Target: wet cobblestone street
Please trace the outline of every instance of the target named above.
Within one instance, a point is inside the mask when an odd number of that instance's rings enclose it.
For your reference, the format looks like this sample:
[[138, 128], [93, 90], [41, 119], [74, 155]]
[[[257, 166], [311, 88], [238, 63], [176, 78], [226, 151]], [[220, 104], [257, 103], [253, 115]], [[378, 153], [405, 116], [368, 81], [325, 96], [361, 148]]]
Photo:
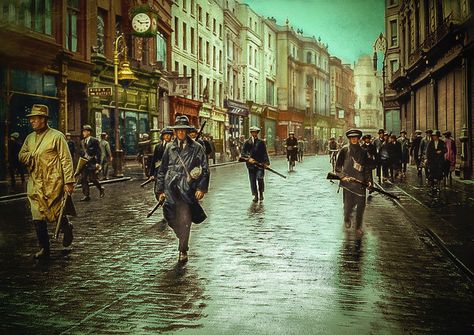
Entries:
[[[1, 254], [0, 315], [0, 334], [155, 334], [160, 333], [205, 334], [419, 334], [474, 333], [474, 286], [429, 237], [419, 230], [393, 202], [378, 194], [369, 199], [365, 216], [365, 235], [359, 240], [352, 229], [344, 229], [342, 218], [342, 193], [337, 193], [338, 186], [324, 179], [330, 168], [327, 156], [309, 157], [290, 174], [286, 172], [286, 161], [280, 158], [272, 161], [273, 168], [289, 176], [286, 180], [267, 172], [265, 201], [257, 204], [252, 202], [245, 166], [241, 164], [211, 169], [211, 189], [202, 202], [209, 219], [192, 228], [188, 265], [177, 265], [177, 241], [171, 229], [161, 222], [161, 212], [147, 219], [145, 214], [155, 203], [150, 186], [145, 190], [139, 187], [141, 179], [107, 185], [105, 199], [99, 199], [97, 189], [92, 189], [91, 203], [75, 202], [79, 216], [73, 219], [75, 239], [71, 253], [61, 252], [61, 242], [53, 242], [51, 261], [37, 264], [31, 256], [38, 249], [26, 199], [0, 203], [0, 250]], [[73, 199], [80, 200], [81, 192], [77, 189]]]

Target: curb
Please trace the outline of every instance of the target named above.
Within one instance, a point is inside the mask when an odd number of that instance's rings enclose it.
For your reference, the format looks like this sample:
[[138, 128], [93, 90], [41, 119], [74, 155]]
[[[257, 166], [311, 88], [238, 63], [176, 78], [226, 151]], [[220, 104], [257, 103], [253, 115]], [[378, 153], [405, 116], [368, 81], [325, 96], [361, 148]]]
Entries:
[[[405, 214], [413, 224], [423, 230], [440, 249], [444, 252], [463, 273], [472, 281], [474, 281], [474, 275], [473, 271], [466, 266], [463, 262], [452, 253], [446, 245], [444, 241], [431, 229], [424, 225], [422, 225], [416, 222], [416, 218], [396, 199], [391, 199]], [[422, 206], [428, 209], [428, 207], [409, 194], [405, 191], [398, 187], [399, 186], [394, 185], [397, 189], [415, 199]], [[378, 187], [386, 191], [386, 190], [380, 183], [374, 182]], [[446, 222], [444, 219], [440, 218], [442, 221]]]
[[[27, 197], [27, 193], [18, 193], [16, 194], [8, 195], [4, 196], [0, 196], [0, 203], [15, 200], [22, 199]], [[119, 177], [121, 178], [117, 178], [99, 181], [100, 184], [109, 184], [121, 182], [126, 181], [128, 181], [132, 179], [131, 177]], [[80, 184], [75, 187], [76, 188], [81, 188]], [[94, 185], [91, 183], [89, 183], [90, 186]]]

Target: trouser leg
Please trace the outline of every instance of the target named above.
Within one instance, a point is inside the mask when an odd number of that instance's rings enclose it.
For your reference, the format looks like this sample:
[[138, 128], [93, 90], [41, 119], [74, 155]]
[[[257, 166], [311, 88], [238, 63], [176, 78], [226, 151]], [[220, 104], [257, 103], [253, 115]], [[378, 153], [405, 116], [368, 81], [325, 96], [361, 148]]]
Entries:
[[257, 180], [258, 184], [258, 189], [260, 194], [262, 194], [264, 191], [264, 171], [260, 169], [258, 169], [256, 175]]
[[101, 190], [102, 188], [102, 187], [99, 182], [97, 173], [94, 171], [92, 172], [90, 172], [90, 176], [89, 178], [93, 185], [97, 187], [97, 189]]
[[366, 205], [366, 200], [365, 196], [358, 196], [354, 195], [357, 208], [356, 209], [356, 229], [362, 229], [363, 217]]
[[82, 193], [83, 191], [84, 196], [89, 197], [90, 193], [89, 182], [88, 176], [88, 172], [87, 171], [83, 171], [82, 174], [81, 183], [82, 189]]
[[248, 170], [249, 172], [249, 176], [251, 191], [254, 196], [258, 194], [257, 185], [257, 171], [253, 169], [252, 170]]
[[355, 195], [351, 192], [347, 190], [344, 189], [343, 192], [344, 213], [344, 221], [349, 221], [350, 219], [351, 214], [355, 205], [354, 200]]
[[40, 248], [43, 249], [46, 254], [49, 254], [50, 248], [49, 238], [46, 221], [38, 220], [34, 220], [34, 223], [37, 237]]
[[191, 210], [190, 205], [183, 201], [179, 200], [176, 207], [177, 212], [176, 213], [176, 221], [173, 225], [176, 234], [179, 240], [178, 250], [182, 252], [186, 252], [190, 249], [188, 244], [189, 242], [190, 231], [192, 222], [191, 219]]

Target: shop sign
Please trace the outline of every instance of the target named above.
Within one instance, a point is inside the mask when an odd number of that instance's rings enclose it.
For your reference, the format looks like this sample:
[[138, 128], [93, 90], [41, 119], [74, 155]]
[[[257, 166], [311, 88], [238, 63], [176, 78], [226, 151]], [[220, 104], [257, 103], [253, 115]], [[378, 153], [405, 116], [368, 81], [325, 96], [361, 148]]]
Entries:
[[88, 95], [91, 96], [111, 96], [112, 94], [112, 87], [91, 87], [89, 88], [88, 89]]

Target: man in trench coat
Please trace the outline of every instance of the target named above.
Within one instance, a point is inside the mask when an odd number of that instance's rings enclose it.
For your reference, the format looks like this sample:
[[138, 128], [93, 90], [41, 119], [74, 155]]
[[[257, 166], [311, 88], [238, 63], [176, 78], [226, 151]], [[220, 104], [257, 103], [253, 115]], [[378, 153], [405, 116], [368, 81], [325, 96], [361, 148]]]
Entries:
[[[72, 194], [74, 187], [74, 176], [72, 159], [65, 136], [60, 131], [50, 128], [47, 123], [48, 115], [48, 107], [44, 105], [33, 105], [31, 112], [27, 116], [34, 132], [27, 136], [19, 154], [19, 160], [26, 165], [29, 171], [29, 177], [27, 187], [27, 194], [39, 244], [41, 249], [35, 254], [35, 258], [44, 258], [49, 256], [50, 250], [49, 237], [46, 223], [55, 223], [59, 218], [64, 198], [67, 193]], [[73, 242], [72, 227], [65, 214], [61, 222], [61, 227], [64, 234], [63, 244], [66, 248]]]
[[188, 260], [189, 240], [191, 224], [203, 222], [207, 217], [199, 202], [208, 190], [210, 173], [204, 148], [197, 142], [191, 139], [189, 132], [193, 127], [189, 125], [189, 119], [185, 116], [178, 116], [173, 127], [176, 135], [175, 140], [167, 145], [162, 158], [160, 166], [156, 175], [155, 195], [159, 201], [164, 200], [163, 211], [164, 216], [169, 225], [174, 231], [179, 240], [179, 262], [183, 263]]

